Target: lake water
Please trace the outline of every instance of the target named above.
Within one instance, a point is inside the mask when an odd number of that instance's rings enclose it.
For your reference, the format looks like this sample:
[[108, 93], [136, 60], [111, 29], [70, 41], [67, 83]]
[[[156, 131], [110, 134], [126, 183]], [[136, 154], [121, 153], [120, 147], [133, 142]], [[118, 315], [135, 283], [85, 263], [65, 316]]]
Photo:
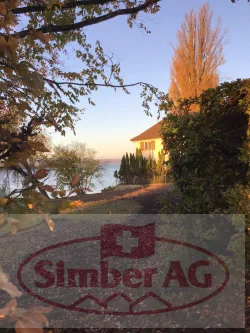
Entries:
[[100, 180], [100, 184], [99, 182], [95, 182], [95, 187], [91, 190], [93, 190], [93, 193], [97, 193], [101, 192], [102, 189], [107, 187], [110, 186], [115, 186], [117, 183], [117, 179], [113, 177], [115, 170], [119, 171], [120, 165], [121, 164], [109, 164], [111, 165], [106, 165], [104, 170], [102, 179]]
[[[102, 189], [103, 189], [109, 186], [115, 186], [117, 182], [116, 178], [113, 177], [115, 170], [119, 171], [120, 165], [121, 164], [110, 164], [104, 166], [103, 176], [99, 181], [95, 181], [94, 184], [94, 188], [92, 188], [93, 193], [100, 193]], [[9, 191], [12, 191], [17, 188], [21, 188], [22, 186], [20, 182], [20, 181], [13, 180], [10, 184], [10, 188], [6, 189], [6, 192], [9, 193]], [[50, 176], [45, 183], [54, 186], [56, 185], [56, 181], [54, 176], [52, 172]], [[1, 192], [2, 182], [0, 178], [0, 190]]]

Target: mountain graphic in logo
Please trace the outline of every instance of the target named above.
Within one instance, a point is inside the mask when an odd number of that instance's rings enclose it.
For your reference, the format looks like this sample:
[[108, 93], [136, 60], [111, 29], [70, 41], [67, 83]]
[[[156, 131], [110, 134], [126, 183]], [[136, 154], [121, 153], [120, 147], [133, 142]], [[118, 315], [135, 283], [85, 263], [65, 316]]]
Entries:
[[171, 309], [171, 304], [167, 301], [153, 292], [149, 292], [139, 298], [134, 300], [129, 297], [122, 292], [116, 292], [105, 299], [101, 300], [95, 297], [90, 294], [85, 295], [70, 305], [70, 309], [76, 311], [92, 312], [96, 310], [97, 311], [102, 312], [102, 314], [109, 314], [110, 311], [120, 313], [131, 315], [137, 314], [141, 314], [142, 311], [148, 310], [148, 306], [150, 306], [152, 312], [152, 306], [154, 304], [155, 310], [162, 309]]

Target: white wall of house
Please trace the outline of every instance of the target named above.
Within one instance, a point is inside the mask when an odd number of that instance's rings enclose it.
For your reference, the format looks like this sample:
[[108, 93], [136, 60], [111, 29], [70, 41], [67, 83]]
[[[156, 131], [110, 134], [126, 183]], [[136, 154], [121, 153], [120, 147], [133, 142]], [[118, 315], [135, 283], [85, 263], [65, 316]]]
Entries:
[[[144, 150], [142, 150], [142, 153], [144, 157], [148, 158], [149, 156], [149, 155], [156, 160], [158, 160], [158, 152], [159, 152], [163, 149], [162, 140], [161, 138], [157, 138], [155, 139], [151, 139], [145, 140], [135, 141], [136, 148], [140, 149], [141, 147], [141, 142], [145, 143], [144, 144]], [[148, 144], [149, 142], [151, 147], [152, 146], [151, 142], [154, 141], [155, 148], [154, 150], [150, 149], [146, 149], [148, 148]]]

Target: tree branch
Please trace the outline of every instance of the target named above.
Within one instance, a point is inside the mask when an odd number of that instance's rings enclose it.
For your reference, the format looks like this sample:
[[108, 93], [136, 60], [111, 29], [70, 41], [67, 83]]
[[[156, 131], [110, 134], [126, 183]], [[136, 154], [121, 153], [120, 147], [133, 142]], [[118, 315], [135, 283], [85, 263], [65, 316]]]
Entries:
[[[96, 24], [109, 20], [118, 16], [136, 14], [141, 11], [147, 8], [151, 5], [155, 4], [161, 1], [162, 0], [147, 0], [145, 3], [136, 7], [123, 9], [118, 10], [101, 16], [88, 19], [76, 23], [65, 25], [51, 25], [43, 26], [40, 28], [34, 30], [36, 31], [40, 31], [45, 34], [46, 33], [51, 33], [68, 32], [76, 30], [79, 30], [87, 26], [93, 25]], [[25, 38], [26, 36], [30, 34], [30, 30], [26, 29], [15, 33], [15, 37], [17, 35], [21, 38]], [[0, 34], [0, 35], [4, 36], [8, 36], [4, 34]]]
[[49, 82], [59, 87], [59, 86], [63, 85], [67, 85], [86, 86], [96, 86], [105, 87], [118, 88], [122, 88], [131, 87], [139, 85], [143, 85], [151, 87], [154, 87], [150, 84], [145, 82], [141, 82], [141, 81], [135, 83], [122, 85], [117, 85], [101, 83], [81, 83], [68, 81], [64, 82], [59, 82], [51, 80], [52, 79], [43, 78], [45, 82], [46, 81]]
[[141, 86], [146, 86], [151, 89], [151, 91], [155, 90], [155, 95], [157, 98], [157, 99], [161, 101], [161, 97], [156, 94], [157, 88], [156, 88], [151, 84], [144, 82], [140, 81], [135, 83], [121, 85], [117, 85], [101, 83], [88, 83], [70, 82], [59, 82], [51, 80], [51, 79], [44, 78], [43, 77], [44, 81], [46, 81], [53, 84], [59, 88], [62, 85], [66, 85], [85, 86], [89, 86], [87, 87], [95, 86], [100, 87], [119, 88], [125, 88], [132, 87], [140, 85]]
[[[81, 1], [75, 1], [69, 2], [65, 4], [60, 7], [60, 10], [64, 10], [71, 9], [82, 6], [97, 5], [103, 5], [115, 1], [113, 0], [83, 0]], [[12, 8], [12, 13], [16, 15], [21, 14], [33, 13], [37, 12], [41, 12], [45, 11], [48, 7], [45, 5], [33, 5], [31, 6], [21, 7], [13, 9]], [[54, 10], [58, 9], [58, 5], [53, 5], [51, 9]]]

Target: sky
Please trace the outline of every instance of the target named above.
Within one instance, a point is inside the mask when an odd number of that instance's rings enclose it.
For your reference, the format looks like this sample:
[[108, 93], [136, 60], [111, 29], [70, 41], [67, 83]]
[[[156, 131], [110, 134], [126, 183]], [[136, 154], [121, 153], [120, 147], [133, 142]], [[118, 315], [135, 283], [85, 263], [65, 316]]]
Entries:
[[[151, 34], [147, 34], [135, 26], [132, 30], [127, 24], [125, 17], [120, 17], [89, 27], [85, 31], [89, 41], [93, 43], [98, 39], [107, 54], [115, 54], [121, 65], [121, 74], [126, 84], [142, 81], [152, 84], [167, 93], [170, 82], [170, 64], [173, 53], [170, 43], [176, 44], [176, 34], [184, 18], [185, 12], [189, 12], [192, 8], [198, 10], [205, 1], [199, 0], [162, 0], [160, 12], [154, 15], [140, 14], [139, 18], [145, 23]], [[151, 107], [152, 118], [144, 113], [140, 96], [140, 88], [134, 87], [129, 90], [131, 94], [127, 95], [121, 90], [116, 92], [108, 88], [101, 88], [91, 96], [97, 106], [90, 106], [83, 97], [78, 107], [85, 108], [85, 112], [77, 123], [75, 136], [71, 131], [67, 131], [66, 136], [62, 137], [59, 133], [52, 133], [52, 143], [57, 144], [66, 144], [72, 141], [78, 141], [86, 143], [88, 147], [93, 148], [97, 151], [98, 158], [121, 158], [125, 152], [134, 152], [136, 146], [129, 140], [157, 123], [157, 108]], [[226, 62], [220, 69], [221, 81], [229, 81], [239, 78], [245, 78], [250, 77], [250, 45], [249, 41], [250, 21], [250, 4], [245, 0], [239, 0], [236, 4], [232, 4], [230, 0], [210, 0], [209, 2], [214, 12], [214, 19], [221, 16], [223, 28], [228, 29], [229, 42], [224, 48]], [[77, 63], [68, 57], [65, 64], [67, 68], [77, 70]]]

